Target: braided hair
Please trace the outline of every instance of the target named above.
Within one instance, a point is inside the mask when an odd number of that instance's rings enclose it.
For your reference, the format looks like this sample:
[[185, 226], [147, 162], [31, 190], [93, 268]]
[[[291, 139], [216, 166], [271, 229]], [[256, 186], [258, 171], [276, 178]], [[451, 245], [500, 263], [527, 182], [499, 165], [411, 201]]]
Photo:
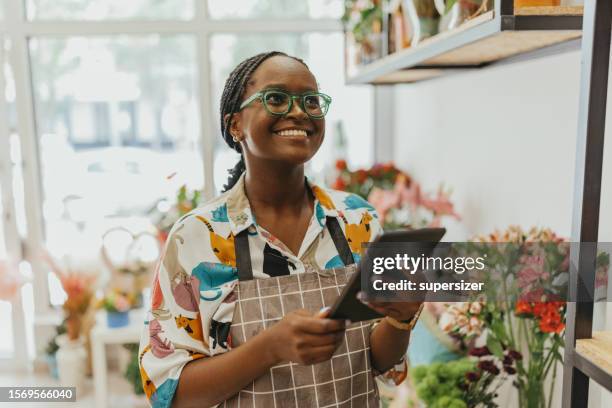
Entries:
[[[231, 72], [225, 83], [224, 89], [221, 97], [220, 110], [220, 120], [222, 136], [228, 146], [241, 154], [240, 160], [233, 168], [228, 170], [230, 175], [223, 191], [226, 191], [232, 188], [246, 169], [243, 152], [242, 154], [240, 143], [233, 140], [229, 130], [231, 126], [233, 114], [239, 112], [241, 102], [248, 82], [251, 76], [258, 66], [267, 59], [274, 56], [283, 56], [291, 58], [301, 63], [308, 68], [304, 61], [296, 57], [291, 56], [279, 51], [270, 51], [272, 52], [261, 53], [244, 60]], [[229, 114], [227, 120], [223, 119]]]

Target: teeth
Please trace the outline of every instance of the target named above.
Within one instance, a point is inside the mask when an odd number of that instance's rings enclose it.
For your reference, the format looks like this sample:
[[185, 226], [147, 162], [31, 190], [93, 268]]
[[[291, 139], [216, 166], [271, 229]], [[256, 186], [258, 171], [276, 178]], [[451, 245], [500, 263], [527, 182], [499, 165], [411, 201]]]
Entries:
[[303, 130], [292, 129], [290, 130], [285, 130], [278, 132], [274, 132], [277, 134], [281, 136], [301, 136], [305, 137], [307, 136], [307, 132]]

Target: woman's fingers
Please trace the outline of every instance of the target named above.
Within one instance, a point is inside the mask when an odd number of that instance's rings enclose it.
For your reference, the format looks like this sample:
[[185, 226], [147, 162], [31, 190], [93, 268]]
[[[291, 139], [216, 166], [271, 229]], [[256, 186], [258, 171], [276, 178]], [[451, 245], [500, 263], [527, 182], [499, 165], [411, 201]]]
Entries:
[[334, 345], [342, 341], [344, 337], [344, 331], [338, 331], [333, 333], [323, 334], [316, 334], [304, 333], [301, 337], [300, 341], [300, 345], [304, 348], [311, 347], [316, 347], [330, 345]]
[[325, 318], [313, 317], [306, 317], [306, 316], [299, 319], [296, 319], [295, 323], [298, 329], [306, 333], [321, 334], [325, 334], [327, 333], [341, 331], [345, 329], [345, 322], [342, 320], [338, 320]]

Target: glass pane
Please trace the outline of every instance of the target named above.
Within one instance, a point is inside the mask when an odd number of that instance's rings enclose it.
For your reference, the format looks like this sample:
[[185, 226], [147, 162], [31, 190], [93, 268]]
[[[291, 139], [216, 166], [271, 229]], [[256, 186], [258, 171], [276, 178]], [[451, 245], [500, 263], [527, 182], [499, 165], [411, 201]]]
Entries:
[[[120, 36], [109, 38], [36, 38], [29, 40], [44, 199], [43, 208], [47, 248], [59, 257], [70, 252], [71, 245], [95, 242], [109, 229], [117, 224], [142, 230], [151, 227], [151, 212], [167, 199], [173, 199], [182, 183], [193, 189], [203, 187], [203, 168], [199, 151], [199, 111], [195, 39], [191, 36]], [[55, 281], [50, 281], [51, 299], [60, 303], [64, 296]]]
[[340, 18], [344, 11], [344, 4], [342, 0], [320, 0], [298, 1], [274, 0], [208, 0], [210, 18], [220, 19], [223, 18], [229, 19], [238, 18]]
[[[225, 81], [231, 71], [240, 61], [257, 53], [272, 50], [278, 50], [303, 59], [309, 66], [320, 85], [320, 89], [332, 97], [333, 101], [326, 119], [326, 138], [320, 150], [309, 164], [309, 174], [320, 181], [333, 164], [335, 158], [340, 154], [346, 157], [351, 165], [362, 166], [371, 164], [372, 138], [372, 88], [350, 86], [344, 85], [343, 62], [343, 37], [341, 33], [309, 33], [307, 34], [252, 34], [246, 35], [218, 34], [211, 37], [211, 50], [214, 118], [217, 123], [221, 95]], [[227, 169], [233, 166], [237, 160], [238, 155], [228, 148], [220, 135], [218, 124], [215, 139], [215, 186], [219, 192], [227, 180]], [[344, 152], [333, 145], [338, 137], [339, 123], [347, 137], [347, 144]]]
[[185, 20], [191, 19], [194, 14], [194, 0], [132, 0], [128, 1], [122, 0], [27, 0], [27, 14], [29, 20], [91, 20], [96, 21], [111, 19], [129, 19], [162, 20], [174, 19]]

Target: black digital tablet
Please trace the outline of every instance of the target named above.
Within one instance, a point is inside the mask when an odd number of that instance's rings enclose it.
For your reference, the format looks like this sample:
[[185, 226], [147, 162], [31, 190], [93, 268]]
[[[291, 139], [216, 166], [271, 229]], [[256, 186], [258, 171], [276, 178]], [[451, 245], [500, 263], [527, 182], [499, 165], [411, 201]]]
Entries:
[[[344, 288], [341, 294], [332, 307], [329, 317], [335, 319], [347, 319], [353, 322], [369, 320], [383, 317], [378, 313], [365, 305], [357, 299], [357, 295], [361, 288], [361, 272], [366, 256], [369, 256], [369, 247], [366, 251], [368, 255], [361, 258], [357, 272], [352, 275], [349, 281]], [[442, 238], [446, 232], [446, 228], [424, 228], [413, 230], [401, 230], [385, 233], [377, 238], [374, 243], [409, 243], [418, 242], [426, 244], [422, 246], [411, 246], [411, 250], [415, 252], [412, 256], [427, 255], [433, 251], [436, 245]]]

